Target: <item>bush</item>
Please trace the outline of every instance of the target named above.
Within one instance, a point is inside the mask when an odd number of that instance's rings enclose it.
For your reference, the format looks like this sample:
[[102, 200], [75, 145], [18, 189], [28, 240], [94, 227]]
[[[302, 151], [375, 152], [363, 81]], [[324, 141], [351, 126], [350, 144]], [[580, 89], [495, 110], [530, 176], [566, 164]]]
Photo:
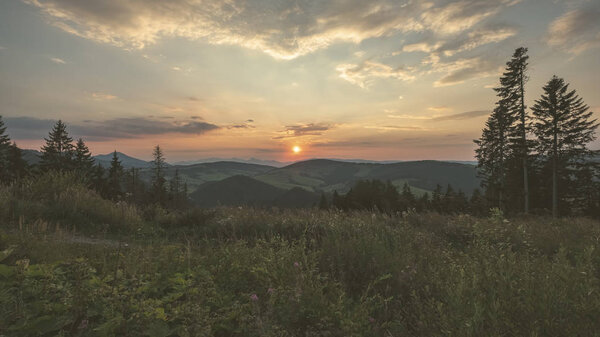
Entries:
[[116, 203], [104, 199], [95, 192], [87, 188], [79, 177], [73, 173], [49, 172], [40, 176], [31, 177], [7, 187], [0, 187], [0, 207], [2, 211], [1, 218], [4, 223], [32, 223], [39, 219], [55, 225], [59, 224], [64, 227], [75, 228], [84, 232], [103, 230], [114, 232], [130, 232], [142, 226], [142, 221], [135, 207], [122, 202]]

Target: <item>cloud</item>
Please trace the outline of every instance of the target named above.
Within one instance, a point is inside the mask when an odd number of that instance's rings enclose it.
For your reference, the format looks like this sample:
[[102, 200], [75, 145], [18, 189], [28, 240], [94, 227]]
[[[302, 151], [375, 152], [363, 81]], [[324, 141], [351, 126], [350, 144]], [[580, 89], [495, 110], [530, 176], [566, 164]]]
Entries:
[[386, 116], [389, 118], [400, 119], [404, 119], [423, 120], [428, 120], [432, 119], [432, 117], [426, 116], [416, 116], [404, 114], [390, 114]]
[[[421, 116], [417, 116], [402, 114], [401, 115], [395, 114], [391, 114], [386, 117], [397, 119], [427, 120], [434, 121], [464, 120], [478, 117], [487, 115], [491, 114], [489, 110], [478, 110], [476, 111], [470, 111], [448, 115]], [[429, 110], [440, 111], [448, 110], [448, 107], [433, 107]]]
[[0, 50], [4, 50], [8, 48], [5, 47], [0, 45]]
[[596, 5], [585, 8], [577, 9], [569, 11], [554, 20], [549, 26], [547, 32], [546, 41], [548, 45], [560, 48], [572, 54], [577, 55], [586, 50], [600, 46], [600, 5]]
[[22, 0], [42, 10], [49, 22], [64, 31], [85, 38], [129, 49], [141, 49], [148, 45], [155, 44], [164, 38], [175, 37], [204, 41], [213, 44], [237, 45], [261, 51], [278, 59], [292, 59], [321, 49], [338, 42], [359, 43], [366, 39], [385, 36], [398, 32], [416, 32], [429, 31], [439, 34], [456, 34], [472, 27], [481, 21], [497, 13], [501, 8], [514, 4], [515, 0], [469, 0], [455, 1], [439, 0], [431, 2], [396, 0], [359, 0], [337, 1], [308, 0], [304, 1], [223, 0], [205, 0], [201, 1], [179, 0], [162, 1], [158, 0], [103, 0], [87, 1], [65, 0]]
[[114, 100], [118, 98], [117, 96], [110, 94], [98, 92], [94, 92], [90, 94], [91, 98], [91, 99], [99, 101]]
[[244, 122], [239, 124], [235, 124], [227, 126], [228, 129], [248, 129], [255, 128], [255, 126], [251, 124], [255, 121], [251, 120], [253, 119], [249, 119]]
[[478, 110], [476, 111], [471, 111], [454, 114], [450, 115], [442, 116], [431, 118], [432, 121], [441, 121], [460, 120], [464, 120], [488, 115], [492, 112], [488, 110]]
[[374, 79], [379, 78], [388, 78], [406, 81], [414, 80], [415, 77], [411, 74], [412, 70], [411, 68], [403, 67], [393, 68], [388, 65], [371, 61], [365, 61], [360, 64], [342, 64], [337, 66], [336, 69], [339, 73], [339, 77], [364, 89], [368, 88], [372, 84]]
[[451, 109], [447, 106], [435, 106], [431, 107], [428, 107], [428, 110], [437, 111], [435, 112], [445, 111]]
[[[221, 128], [218, 126], [207, 122], [159, 120], [150, 118], [136, 117], [130, 118], [118, 118], [101, 121], [87, 120], [80, 124], [70, 123], [67, 122], [67, 129], [70, 134], [90, 140], [99, 141], [157, 135], [173, 133], [190, 134], [195, 134], [197, 135]], [[6, 124], [11, 136], [18, 139], [32, 139], [41, 138], [47, 135], [55, 121], [50, 119], [40, 119], [32, 117], [5, 117]]]
[[298, 137], [312, 135], [320, 135], [324, 132], [330, 130], [335, 126], [329, 124], [323, 123], [310, 123], [308, 124], [303, 124], [289, 125], [285, 126], [285, 130], [280, 131], [285, 134], [277, 136], [272, 139], [280, 139], [294, 137]]
[[62, 59], [54, 57], [51, 57], [50, 60], [55, 63], [58, 64], [66, 64], [66, 61]]
[[434, 82], [434, 87], [439, 87], [459, 84], [469, 79], [485, 77], [496, 75], [500, 72], [501, 68], [497, 62], [489, 58], [478, 57], [466, 58], [444, 63], [435, 63], [431, 72], [441, 72], [446, 73], [443, 77]]

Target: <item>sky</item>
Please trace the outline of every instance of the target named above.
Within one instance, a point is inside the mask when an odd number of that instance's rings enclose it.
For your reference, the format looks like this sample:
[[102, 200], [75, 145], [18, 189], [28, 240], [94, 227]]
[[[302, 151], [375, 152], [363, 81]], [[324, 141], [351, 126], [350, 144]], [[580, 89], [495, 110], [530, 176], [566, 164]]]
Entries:
[[[259, 158], [286, 162], [311, 158], [358, 158], [374, 160], [474, 160], [474, 139], [478, 138], [496, 99], [493, 88], [514, 50], [522, 45], [529, 49], [529, 80], [526, 85], [526, 102], [530, 107], [541, 94], [543, 85], [554, 75], [564, 78], [600, 118], [600, 0], [501, 0], [426, 1], [406, 0], [292, 0], [288, 1], [254, 0], [5, 0], [0, 2], [0, 111], [12, 139], [22, 148], [39, 149], [55, 120], [62, 119], [73, 137], [84, 139], [95, 155], [116, 151], [150, 160], [153, 146], [160, 144], [170, 162], [215, 157]], [[294, 145], [302, 148], [298, 154], [292, 151]], [[600, 149], [598, 140], [590, 147]]]

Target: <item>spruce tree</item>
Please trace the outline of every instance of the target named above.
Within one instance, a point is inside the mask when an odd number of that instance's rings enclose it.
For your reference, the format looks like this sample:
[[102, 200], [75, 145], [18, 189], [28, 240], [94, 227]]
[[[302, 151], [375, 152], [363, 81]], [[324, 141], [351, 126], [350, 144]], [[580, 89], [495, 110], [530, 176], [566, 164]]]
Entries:
[[166, 164], [162, 150], [157, 144], [153, 151], [153, 161], [151, 162], [153, 175], [151, 182], [154, 201], [159, 203], [164, 204], [165, 200], [166, 190], [166, 181], [164, 175], [165, 168]]
[[0, 181], [4, 182], [9, 180], [10, 175], [9, 166], [10, 139], [6, 132], [6, 127], [3, 120], [0, 114]]
[[[589, 160], [594, 153], [586, 145], [596, 139], [595, 131], [598, 126], [589, 108], [577, 94], [575, 90], [569, 90], [569, 85], [561, 78], [554, 76], [543, 88], [544, 92], [540, 99], [536, 100], [532, 109], [535, 120], [533, 130], [537, 138], [536, 148], [543, 167], [549, 167], [552, 173], [552, 213], [554, 217], [558, 216], [559, 199], [568, 195], [568, 191], [559, 191], [559, 184], [572, 191], [570, 198], [576, 198], [579, 194], [576, 188], [593, 183], [591, 181], [572, 181], [576, 176], [575, 171], [583, 169], [591, 164]], [[560, 184], [561, 179], [564, 183]]]
[[319, 206], [318, 206], [320, 210], [325, 210], [329, 208], [329, 204], [326, 196], [324, 192], [322, 192], [320, 197]]
[[117, 199], [121, 197], [122, 193], [121, 183], [121, 179], [123, 174], [123, 168], [119, 159], [116, 151], [114, 151], [110, 167], [108, 171], [108, 183], [107, 190], [108, 196], [112, 199]]
[[75, 147], [74, 160], [75, 169], [81, 174], [87, 176], [91, 174], [95, 161], [91, 153], [83, 140], [79, 138], [76, 143]]
[[21, 149], [17, 147], [16, 143], [14, 142], [10, 146], [8, 152], [8, 169], [10, 180], [19, 180], [25, 176], [28, 172], [28, 164], [23, 158]]
[[502, 210], [504, 205], [507, 164], [507, 160], [510, 152], [508, 137], [509, 129], [513, 122], [513, 118], [508, 112], [504, 100], [500, 100], [487, 121], [481, 137], [474, 141], [478, 147], [476, 150], [476, 157], [478, 164], [478, 174], [482, 179], [482, 187], [484, 187], [491, 198], [492, 203], [496, 204]]
[[511, 172], [516, 176], [522, 175], [522, 187], [521, 187], [524, 205], [523, 209], [525, 213], [529, 213], [529, 186], [528, 165], [529, 145], [527, 138], [529, 118], [526, 112], [524, 85], [528, 79], [527, 74], [528, 61], [527, 48], [521, 47], [516, 49], [510, 61], [506, 63], [506, 70], [500, 78], [500, 86], [494, 89], [502, 102], [502, 105], [507, 109], [507, 113], [511, 115], [514, 122], [508, 130], [508, 137], [511, 144], [511, 158], [514, 164], [512, 169], [523, 172], [520, 174], [517, 172]]
[[48, 138], [45, 138], [46, 143], [42, 148], [42, 152], [40, 165], [43, 169], [50, 170], [71, 170], [73, 167], [73, 156], [74, 148], [72, 143], [73, 139], [69, 136], [64, 123], [60, 119], [53, 127], [49, 134]]

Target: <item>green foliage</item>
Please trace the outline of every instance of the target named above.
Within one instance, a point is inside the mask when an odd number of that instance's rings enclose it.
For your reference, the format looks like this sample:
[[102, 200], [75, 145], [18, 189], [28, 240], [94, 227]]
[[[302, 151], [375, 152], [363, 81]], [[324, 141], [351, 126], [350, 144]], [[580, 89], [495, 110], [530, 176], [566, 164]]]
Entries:
[[[513, 335], [586, 335], [599, 330], [600, 300], [600, 223], [586, 219], [552, 220], [548, 218], [506, 219], [499, 209], [493, 209], [489, 218], [408, 212], [400, 217], [368, 212], [343, 213], [329, 210], [264, 210], [248, 208], [191, 209], [172, 212], [155, 205], [144, 210], [144, 223], [138, 225], [148, 234], [141, 238], [139, 232], [117, 236], [119, 241], [85, 239], [48, 230], [33, 232], [27, 225], [32, 217], [22, 220], [22, 230], [7, 228], [0, 238], [0, 331], [11, 336], [121, 336], [452, 336]], [[79, 187], [73, 176], [52, 174], [29, 187], [28, 197], [40, 193], [39, 201], [51, 197], [47, 191], [56, 184]], [[107, 221], [100, 212], [88, 214], [90, 224]]]
[[103, 230], [115, 232], [130, 231], [134, 230], [141, 225], [141, 220], [135, 208], [124, 203], [113, 203], [100, 197], [97, 193], [87, 188], [83, 183], [84, 179], [75, 173], [51, 171], [42, 175], [27, 178], [10, 186], [0, 187], [0, 220], [6, 223], [45, 221], [54, 226], [60, 226], [77, 229], [85, 232]]

